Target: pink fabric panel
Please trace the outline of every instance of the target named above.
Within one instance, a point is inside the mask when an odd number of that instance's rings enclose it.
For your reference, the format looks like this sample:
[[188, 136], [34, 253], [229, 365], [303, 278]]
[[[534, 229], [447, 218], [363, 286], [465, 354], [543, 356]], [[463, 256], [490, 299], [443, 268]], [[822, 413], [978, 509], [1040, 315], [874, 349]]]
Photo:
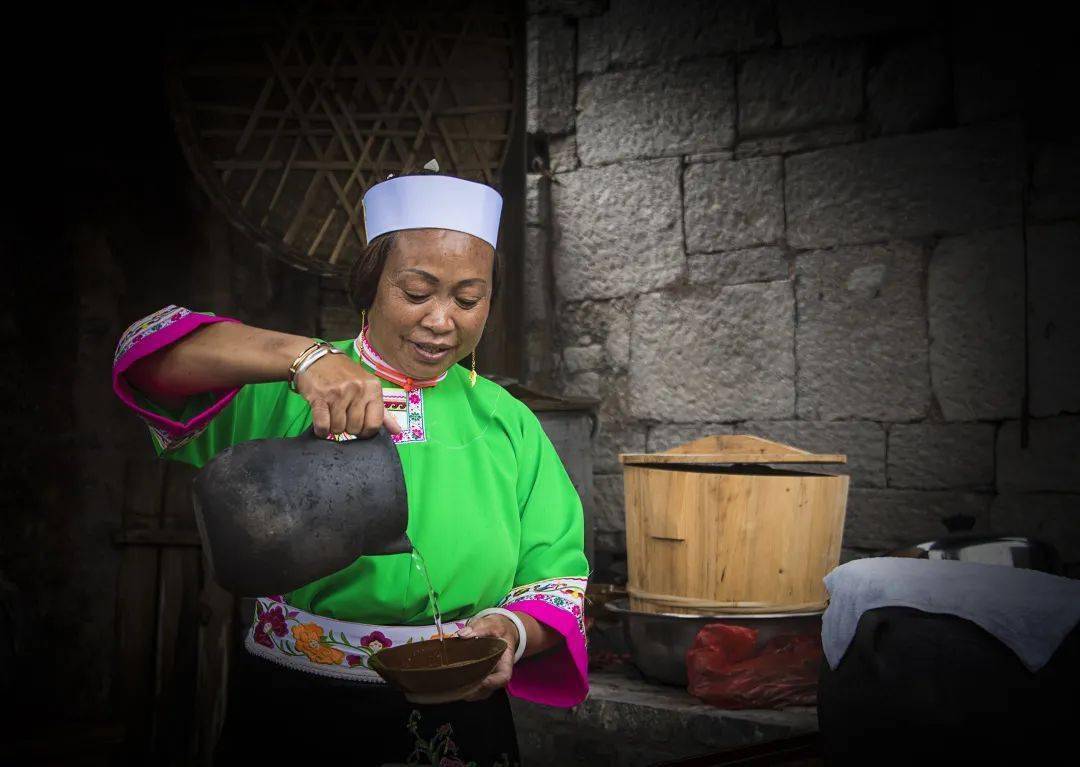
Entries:
[[561, 634], [565, 640], [564, 644], [540, 655], [523, 659], [514, 667], [512, 679], [506, 688], [511, 695], [529, 701], [562, 708], [567, 708], [580, 704], [588, 695], [588, 660], [585, 638], [582, 634], [576, 617], [568, 612], [541, 600], [524, 600], [504, 605], [506, 609], [527, 614]]
[[152, 429], [176, 440], [202, 428], [229, 403], [238, 392], [240, 388], [214, 393], [216, 398], [212, 405], [186, 422], [175, 421], [141, 407], [136, 402], [134, 391], [123, 374], [137, 361], [176, 341], [202, 326], [219, 322], [239, 322], [235, 319], [185, 311], [176, 307], [182, 314], [159, 329], [141, 338], [131, 345], [115, 360], [113, 368], [113, 389], [122, 402], [144, 419]]

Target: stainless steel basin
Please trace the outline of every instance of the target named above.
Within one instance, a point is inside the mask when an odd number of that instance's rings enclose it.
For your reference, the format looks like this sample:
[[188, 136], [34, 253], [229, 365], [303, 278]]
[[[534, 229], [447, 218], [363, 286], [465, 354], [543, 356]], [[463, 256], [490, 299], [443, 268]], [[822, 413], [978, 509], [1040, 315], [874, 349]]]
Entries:
[[631, 610], [626, 598], [605, 603], [605, 609], [619, 616], [634, 663], [644, 676], [651, 680], [673, 685], [686, 686], [688, 682], [685, 657], [700, 629], [706, 625], [716, 623], [753, 628], [758, 630], [758, 649], [775, 637], [789, 635], [820, 635], [822, 611], [795, 613], [746, 615], [694, 615], [645, 613]]

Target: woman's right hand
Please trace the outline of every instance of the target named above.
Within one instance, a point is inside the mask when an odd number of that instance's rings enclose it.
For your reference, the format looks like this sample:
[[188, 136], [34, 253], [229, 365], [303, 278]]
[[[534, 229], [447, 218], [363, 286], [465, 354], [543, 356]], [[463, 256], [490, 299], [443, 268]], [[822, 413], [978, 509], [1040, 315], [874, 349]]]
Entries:
[[380, 380], [346, 355], [329, 354], [314, 362], [296, 378], [296, 389], [310, 404], [315, 434], [320, 437], [345, 433], [364, 439], [374, 437], [384, 425], [393, 435], [401, 431], [395, 419], [385, 409]]

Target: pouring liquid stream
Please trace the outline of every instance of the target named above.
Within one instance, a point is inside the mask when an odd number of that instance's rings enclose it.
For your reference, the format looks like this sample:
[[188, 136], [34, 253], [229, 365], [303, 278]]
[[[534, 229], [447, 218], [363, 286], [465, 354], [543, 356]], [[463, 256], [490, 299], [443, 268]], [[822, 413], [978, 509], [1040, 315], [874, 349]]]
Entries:
[[441, 617], [441, 612], [438, 602], [438, 595], [432, 584], [426, 563], [419, 549], [414, 547], [411, 554], [413, 564], [423, 577], [428, 592], [428, 596], [440, 642], [441, 664], [446, 665], [445, 649], [442, 644], [444, 640], [444, 634]]

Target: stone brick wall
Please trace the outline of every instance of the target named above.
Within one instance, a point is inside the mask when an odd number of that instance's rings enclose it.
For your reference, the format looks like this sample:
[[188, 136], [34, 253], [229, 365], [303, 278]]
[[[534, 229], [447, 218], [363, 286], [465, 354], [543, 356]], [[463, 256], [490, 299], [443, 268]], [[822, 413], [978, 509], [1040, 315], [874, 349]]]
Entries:
[[817, 2], [769, 1], [538, 0], [528, 5], [528, 126], [534, 148], [528, 185], [527, 367], [530, 378], [555, 381], [565, 393], [600, 398], [601, 432], [594, 449], [597, 547], [616, 563], [625, 550], [620, 452], [663, 449], [711, 433], [752, 433], [814, 450], [847, 452], [853, 484], [844, 544], [846, 559], [942, 534], [944, 516], [970, 515], [977, 529], [1035, 534], [1055, 542], [1068, 562], [1080, 562], [1080, 306], [1071, 296], [1080, 280], [1080, 143], [1052, 85], [1060, 75], [1045, 27], [1034, 51], [1017, 45], [1027, 28], [1013, 14], [973, 13], [962, 4]]

